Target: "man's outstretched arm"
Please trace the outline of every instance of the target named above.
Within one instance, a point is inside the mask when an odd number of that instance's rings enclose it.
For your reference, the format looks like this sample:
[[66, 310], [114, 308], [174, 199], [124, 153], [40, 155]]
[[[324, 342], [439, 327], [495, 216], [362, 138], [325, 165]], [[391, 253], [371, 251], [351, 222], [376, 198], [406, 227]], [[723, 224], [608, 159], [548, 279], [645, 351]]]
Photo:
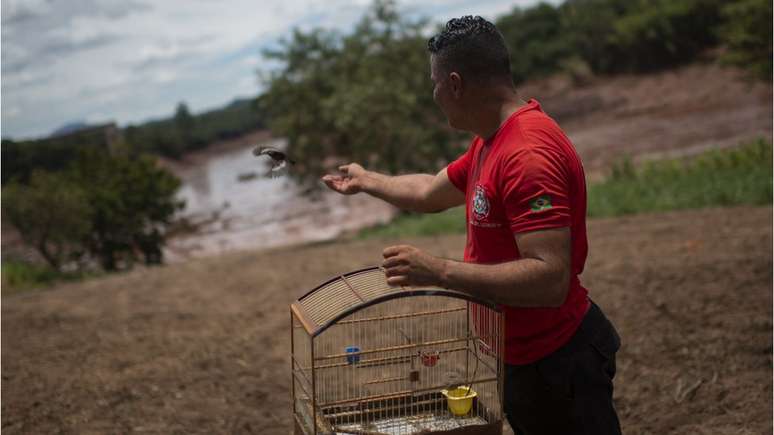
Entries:
[[557, 307], [562, 305], [568, 292], [571, 273], [571, 239], [569, 227], [515, 234], [515, 238], [522, 258], [514, 261], [490, 265], [459, 262], [435, 257], [409, 245], [401, 245], [386, 248], [383, 253], [385, 259], [383, 263], [389, 284], [412, 286], [433, 285], [465, 292], [501, 304], [520, 307]]
[[358, 164], [353, 163], [339, 167], [341, 175], [326, 175], [321, 179], [329, 188], [340, 193], [349, 195], [360, 192], [364, 192], [388, 202], [397, 207], [406, 210], [427, 213], [439, 212], [455, 206], [465, 204], [465, 195], [450, 182], [445, 168], [435, 175], [421, 174], [390, 176], [366, 170]]

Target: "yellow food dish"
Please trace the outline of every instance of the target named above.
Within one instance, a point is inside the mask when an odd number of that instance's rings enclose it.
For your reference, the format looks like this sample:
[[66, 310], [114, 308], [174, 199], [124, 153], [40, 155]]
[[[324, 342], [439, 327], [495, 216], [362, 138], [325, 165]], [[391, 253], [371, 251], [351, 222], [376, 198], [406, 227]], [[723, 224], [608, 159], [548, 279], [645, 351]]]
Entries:
[[463, 416], [470, 412], [473, 404], [473, 399], [478, 395], [474, 390], [470, 389], [466, 386], [460, 386], [453, 389], [447, 390], [441, 390], [441, 393], [447, 398], [447, 402], [450, 412], [456, 416]]

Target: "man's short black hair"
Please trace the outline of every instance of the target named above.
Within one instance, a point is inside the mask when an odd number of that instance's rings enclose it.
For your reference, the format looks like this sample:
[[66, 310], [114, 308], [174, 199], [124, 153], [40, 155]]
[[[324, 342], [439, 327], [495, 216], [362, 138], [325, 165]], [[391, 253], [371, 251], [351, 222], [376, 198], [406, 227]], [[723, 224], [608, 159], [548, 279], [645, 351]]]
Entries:
[[480, 16], [464, 16], [449, 20], [441, 33], [432, 37], [428, 42], [428, 49], [443, 69], [449, 72], [457, 71], [468, 78], [475, 80], [483, 80], [507, 78], [511, 78], [509, 55], [503, 37], [494, 25]]

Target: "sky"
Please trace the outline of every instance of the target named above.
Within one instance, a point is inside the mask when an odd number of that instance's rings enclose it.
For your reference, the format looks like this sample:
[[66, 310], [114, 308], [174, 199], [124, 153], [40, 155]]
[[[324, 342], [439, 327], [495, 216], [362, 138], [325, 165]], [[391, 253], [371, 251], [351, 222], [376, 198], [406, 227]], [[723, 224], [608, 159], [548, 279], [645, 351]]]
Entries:
[[[195, 113], [223, 106], [234, 99], [259, 95], [261, 88], [258, 73], [276, 67], [261, 57], [261, 49], [274, 46], [295, 27], [304, 30], [320, 27], [348, 32], [368, 8], [372, 0], [172, 0], [154, 1], [132, 0], [2, 0], [1, 51], [2, 66], [0, 103], [2, 111], [1, 137], [18, 139], [45, 136], [65, 124], [76, 121], [95, 123], [114, 121], [121, 126], [171, 116], [177, 103], [184, 102]], [[430, 0], [418, 1], [398, 0], [399, 9], [413, 18], [425, 17], [439, 23], [453, 17], [470, 14], [492, 19], [519, 6], [533, 5], [536, 0]]]

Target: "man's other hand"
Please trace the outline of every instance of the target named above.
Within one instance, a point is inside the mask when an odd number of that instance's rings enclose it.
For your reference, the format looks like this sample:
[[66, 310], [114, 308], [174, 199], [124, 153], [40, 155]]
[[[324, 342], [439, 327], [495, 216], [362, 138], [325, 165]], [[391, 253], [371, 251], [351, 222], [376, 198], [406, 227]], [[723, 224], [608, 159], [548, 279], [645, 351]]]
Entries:
[[406, 245], [399, 245], [386, 248], [383, 252], [384, 261], [382, 265], [385, 271], [387, 279], [387, 283], [392, 286], [421, 286], [425, 285], [436, 286], [440, 286], [441, 284], [444, 265], [444, 260], [427, 254], [412, 246]]
[[342, 194], [349, 195], [363, 191], [367, 171], [360, 165], [356, 163], [349, 163], [351, 164], [343, 165], [338, 168], [341, 174], [337, 175], [329, 174], [322, 177], [322, 180], [328, 188]]

